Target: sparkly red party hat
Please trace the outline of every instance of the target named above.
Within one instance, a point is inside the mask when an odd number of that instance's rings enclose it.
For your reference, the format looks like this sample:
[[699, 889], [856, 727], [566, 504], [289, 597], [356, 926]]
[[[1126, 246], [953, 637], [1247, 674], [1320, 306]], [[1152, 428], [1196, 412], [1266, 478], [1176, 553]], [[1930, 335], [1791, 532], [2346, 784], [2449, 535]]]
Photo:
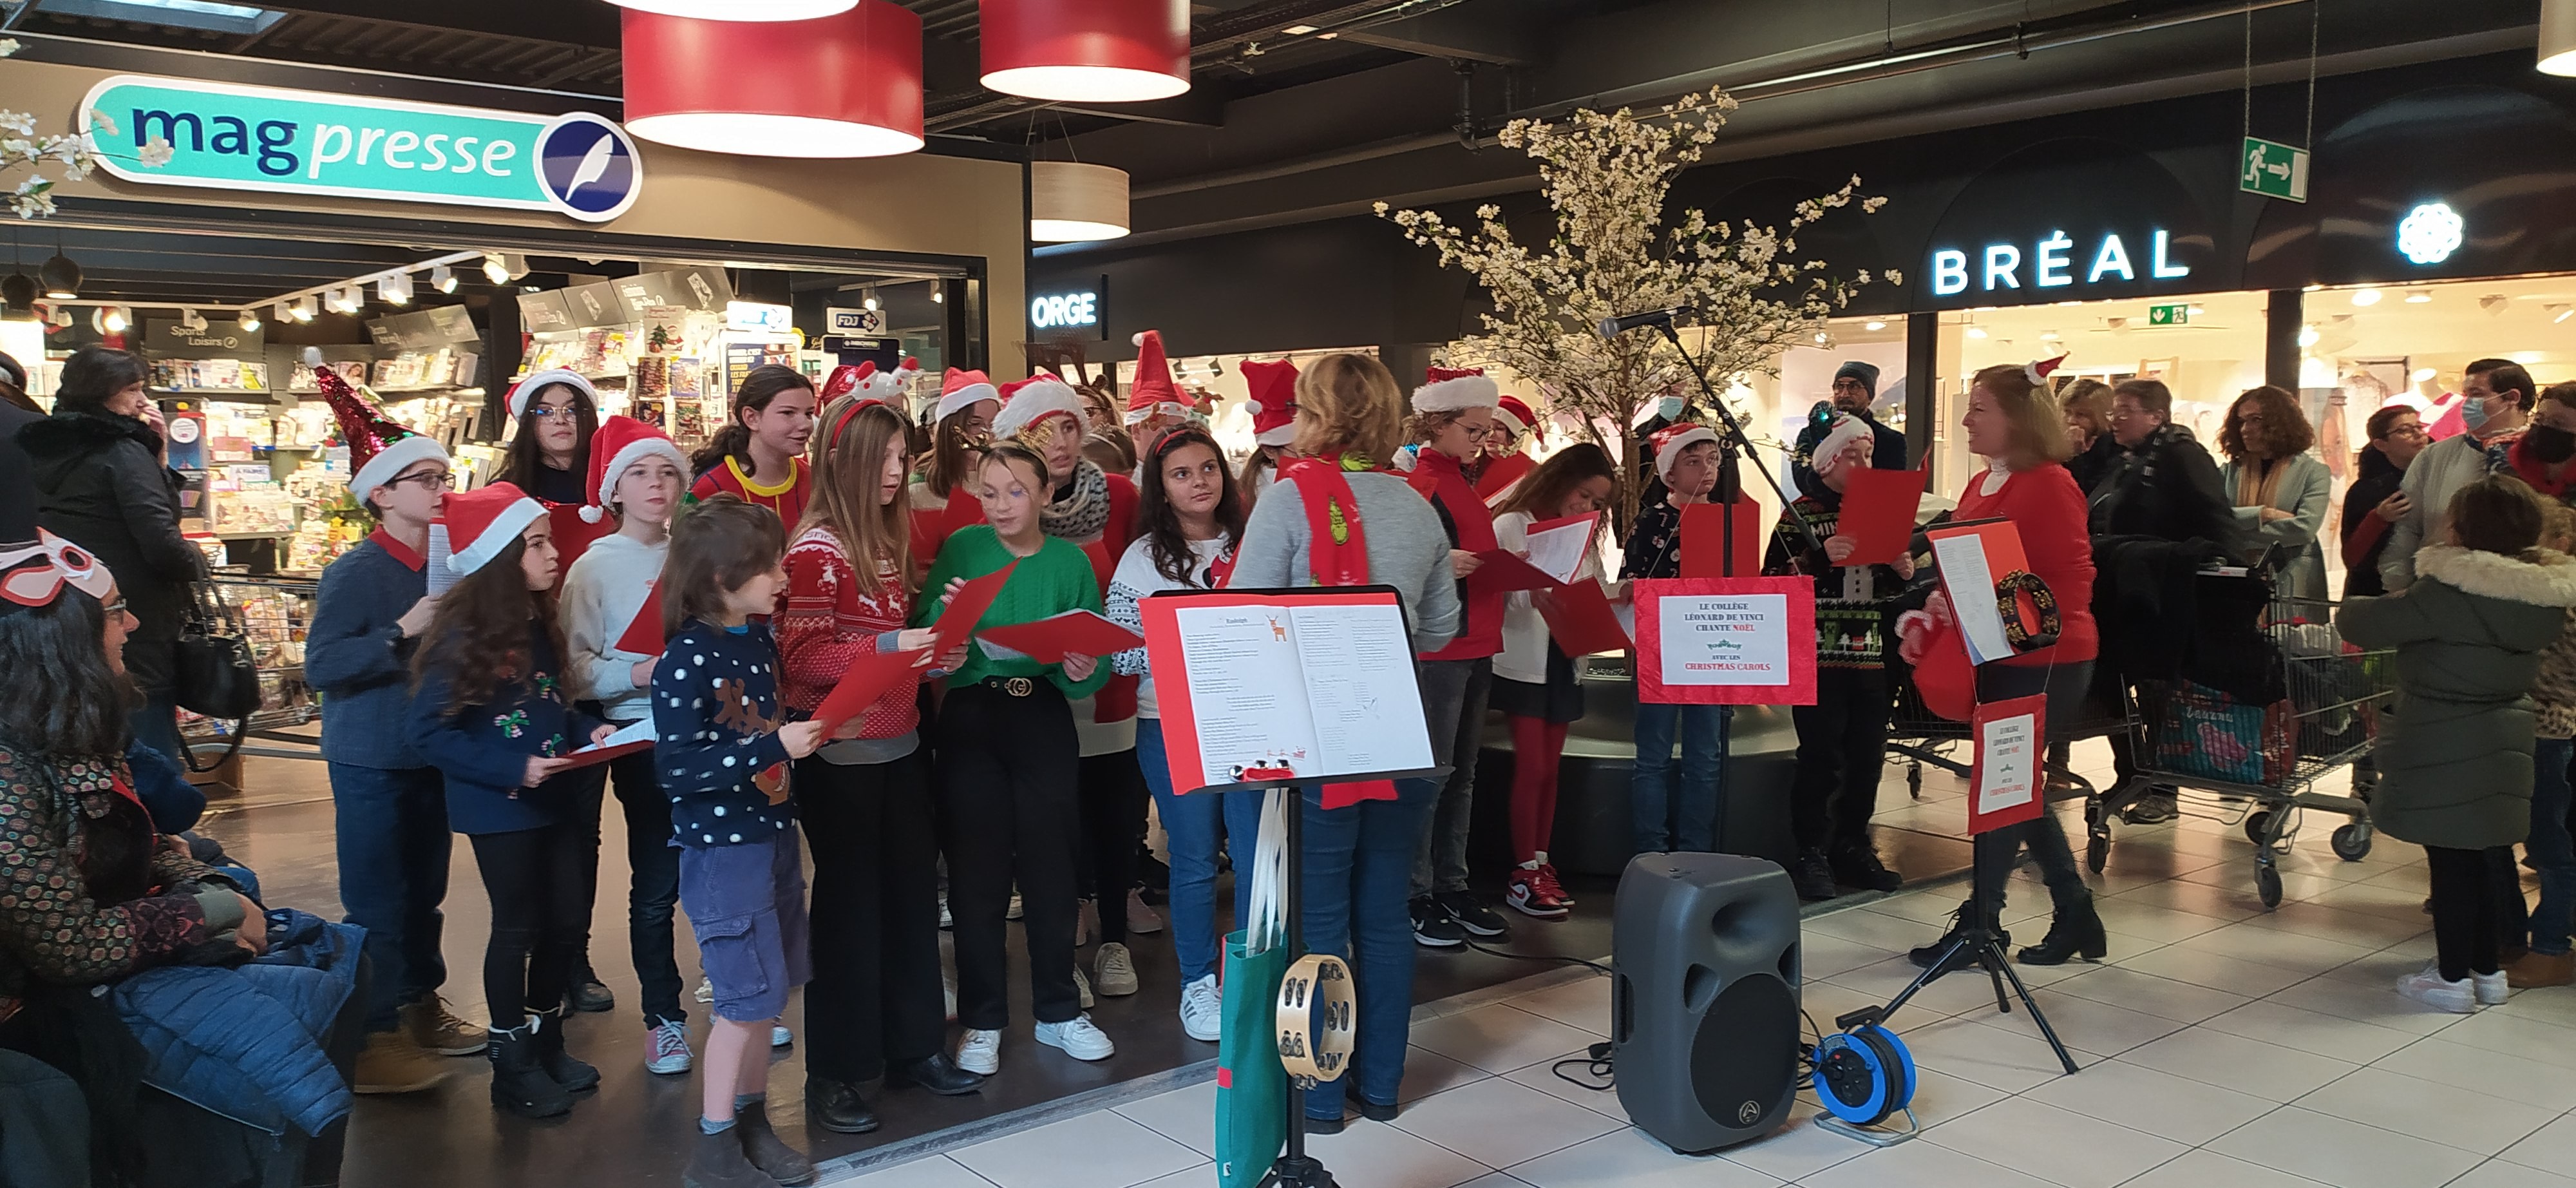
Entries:
[[333, 411], [350, 454], [352, 499], [365, 506], [369, 493], [424, 459], [448, 463], [450, 457], [438, 442], [384, 416], [382, 411], [335, 371], [323, 365], [318, 348], [307, 347], [303, 357]]

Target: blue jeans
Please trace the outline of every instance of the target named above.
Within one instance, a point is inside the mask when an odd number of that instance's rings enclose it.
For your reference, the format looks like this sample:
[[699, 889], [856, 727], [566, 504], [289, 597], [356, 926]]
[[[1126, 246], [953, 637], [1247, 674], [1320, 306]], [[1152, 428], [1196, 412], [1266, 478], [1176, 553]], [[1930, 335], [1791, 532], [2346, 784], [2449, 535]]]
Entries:
[[2576, 925], [2576, 841], [2572, 841], [2568, 821], [2571, 804], [2570, 764], [2576, 761], [2576, 740], [2543, 738], [2535, 740], [2535, 777], [2527, 851], [2539, 873], [2540, 897], [2530, 913], [2530, 951], [2546, 955], [2566, 954], [2571, 948], [2571, 928]]
[[[1306, 1096], [1309, 1117], [1340, 1118], [1346, 1087], [1354, 1087], [1363, 1100], [1386, 1106], [1396, 1103], [1407, 1050], [1416, 951], [1409, 905], [1410, 880], [1419, 841], [1442, 789], [1439, 780], [1398, 780], [1396, 801], [1369, 801], [1329, 811], [1320, 806], [1320, 788], [1303, 790], [1302, 940], [1307, 951], [1344, 956], [1352, 965], [1358, 1001], [1353, 1069], [1344, 1077], [1319, 1085]], [[1241, 857], [1249, 859], [1253, 836], [1245, 833]]]
[[[1718, 752], [1719, 706], [1638, 703], [1634, 721], [1635, 754], [1631, 795], [1633, 845], [1636, 852], [1712, 852], [1724, 758]], [[1680, 788], [1676, 797], [1669, 773], [1677, 734], [1681, 745]]]
[[447, 889], [453, 841], [446, 814], [443, 780], [436, 768], [382, 769], [330, 762], [328, 769], [333, 794], [340, 895], [349, 922], [366, 929], [365, 949], [374, 970], [365, 1022], [370, 1033], [395, 1030], [399, 1006], [434, 996], [448, 974], [441, 950], [443, 916], [440, 907]]
[[[1170, 876], [1168, 909], [1174, 949], [1184, 984], [1217, 973], [1220, 956], [1215, 904], [1219, 846], [1228, 846], [1240, 871], [1250, 869], [1262, 800], [1261, 795], [1200, 792], [1177, 796], [1173, 791], [1160, 719], [1140, 716], [1137, 720], [1135, 757], [1154, 798], [1168, 840]], [[1234, 920], [1239, 924], [1247, 913], [1250, 879], [1237, 879]]]

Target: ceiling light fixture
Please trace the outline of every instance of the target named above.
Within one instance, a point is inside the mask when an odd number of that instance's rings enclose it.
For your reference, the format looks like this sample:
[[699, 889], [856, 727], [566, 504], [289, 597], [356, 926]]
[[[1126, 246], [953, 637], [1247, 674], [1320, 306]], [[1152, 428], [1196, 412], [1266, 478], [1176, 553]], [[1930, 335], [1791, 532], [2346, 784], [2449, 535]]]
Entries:
[[2555, 312], [2551, 319], [2552, 324], [2562, 323], [2568, 320], [2572, 315], [2576, 315], [2576, 306], [2560, 303], [2544, 306], [2544, 312], [2554, 310]]
[[1038, 161], [1030, 164], [1030, 239], [1042, 243], [1083, 242], [1120, 238], [1130, 233], [1128, 173], [1109, 166], [1067, 161]]
[[1988, 331], [1984, 327], [1971, 324], [1966, 329], [1965, 334], [1967, 338], [1983, 340], [1989, 337]]
[[2433, 299], [2430, 291], [2420, 290], [2414, 290], [2408, 292], [2404, 299], [2405, 303], [2414, 304], [2430, 303]]
[[[890, 0], [864, 0], [839, 15], [800, 21], [755, 22], [692, 20], [629, 9], [623, 15], [622, 65], [627, 130], [646, 140], [706, 152], [797, 158], [847, 158], [885, 156], [918, 151], [923, 145], [922, 18]], [[988, 60], [994, 7], [986, 4], [983, 17]], [[710, 67], [722, 62], [757, 62], [758, 69], [724, 70]]]
[[411, 287], [407, 274], [396, 274], [379, 278], [377, 282], [377, 295], [379, 300], [389, 304], [398, 305], [408, 304], [412, 296]]
[[2350, 296], [2351, 304], [2356, 307], [2368, 307], [2379, 303], [2383, 295], [2380, 290], [2373, 288], [2361, 288], [2353, 291]]
[[502, 256], [497, 253], [485, 253], [481, 269], [492, 284], [499, 285], [505, 283], [512, 278]]
[[456, 290], [458, 282], [450, 265], [440, 264], [431, 269], [430, 278], [431, 286], [442, 294], [453, 294]]
[[0, 305], [4, 305], [8, 312], [21, 315], [31, 313], [33, 304], [39, 294], [37, 282], [22, 272], [14, 272], [6, 278], [0, 278]]
[[2540, 6], [2537, 69], [2543, 73], [2562, 76], [2576, 76], [2576, 0], [2543, 0]]
[[93, 327], [104, 334], [120, 334], [126, 329], [128, 324], [125, 314], [117, 305], [104, 305], [97, 308], [93, 316]]
[[1873, 319], [1865, 322], [1865, 330], [1872, 332], [1883, 331], [1887, 325], [1886, 321]]
[[262, 322], [255, 310], [249, 307], [244, 307], [238, 312], [237, 323], [240, 329], [246, 332], [255, 332], [261, 329]]
[[1132, 102], [1175, 97], [1190, 90], [1190, 0], [1088, 0], [1082, 4], [1057, 0], [980, 0], [981, 84], [1004, 94], [1060, 102]]
[[944, 303], [944, 291], [934, 285], [930, 294], [931, 300], [935, 303]]
[[2321, 339], [2320, 331], [2313, 325], [2303, 326], [2297, 337], [2297, 344], [2303, 348], [2312, 347]]
[[46, 297], [58, 300], [76, 299], [84, 276], [79, 265], [62, 252], [58, 243], [58, 252], [40, 267], [39, 275]]
[[1316, 33], [1320, 27], [1308, 24], [1298, 24], [1289, 26], [1281, 30], [1284, 35], [1301, 36]]
[[294, 321], [310, 324], [318, 315], [318, 300], [315, 294], [306, 294], [297, 299], [293, 312]]
[[879, 301], [872, 290], [864, 296], [862, 304], [864, 309], [871, 312], [876, 311], [880, 308]]
[[773, 22], [807, 20], [839, 15], [854, 7], [858, 0], [609, 0], [621, 7], [673, 17], [715, 21], [748, 22]]

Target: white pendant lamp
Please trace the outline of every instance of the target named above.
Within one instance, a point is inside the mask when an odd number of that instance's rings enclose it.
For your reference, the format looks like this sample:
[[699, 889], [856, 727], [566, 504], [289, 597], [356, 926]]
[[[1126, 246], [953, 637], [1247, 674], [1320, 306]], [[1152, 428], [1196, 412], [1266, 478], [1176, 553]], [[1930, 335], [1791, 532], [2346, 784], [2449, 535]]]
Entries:
[[1092, 241], [1118, 238], [1130, 234], [1128, 173], [1113, 167], [1075, 162], [1040, 161], [1031, 163], [1030, 194], [1030, 237], [1034, 242], [1049, 243]]
[[2538, 69], [2544, 73], [2562, 76], [2576, 76], [2576, 0], [2542, 0], [2538, 25]]
[[768, 22], [803, 20], [838, 15], [856, 6], [859, 0], [610, 0], [618, 6], [656, 14], [697, 19], [745, 22]]

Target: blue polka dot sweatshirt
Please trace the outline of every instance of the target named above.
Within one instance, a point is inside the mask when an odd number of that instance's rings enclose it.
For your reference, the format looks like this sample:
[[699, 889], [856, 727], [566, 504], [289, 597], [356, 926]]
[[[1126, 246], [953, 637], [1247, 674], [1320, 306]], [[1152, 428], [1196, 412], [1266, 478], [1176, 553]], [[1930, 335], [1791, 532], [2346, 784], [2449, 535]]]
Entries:
[[671, 798], [674, 836], [682, 846], [703, 847], [737, 844], [776, 837], [789, 829], [795, 815], [789, 779], [789, 758], [776, 729], [786, 722], [777, 695], [777, 650], [765, 623], [729, 629], [692, 619], [668, 641], [650, 687], [657, 742], [652, 752], [662, 790]]

